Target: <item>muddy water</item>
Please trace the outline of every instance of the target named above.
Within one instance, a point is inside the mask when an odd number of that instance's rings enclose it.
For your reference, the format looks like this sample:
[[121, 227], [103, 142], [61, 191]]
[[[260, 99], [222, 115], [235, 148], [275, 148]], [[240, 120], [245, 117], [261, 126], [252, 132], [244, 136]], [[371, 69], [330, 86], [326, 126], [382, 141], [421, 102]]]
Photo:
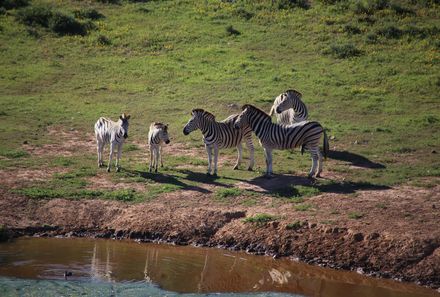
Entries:
[[[22, 238], [12, 242], [0, 244], [0, 291], [12, 296], [20, 290], [22, 296], [36, 292], [52, 293], [56, 295], [62, 294], [108, 296], [112, 295], [125, 296], [145, 296], [174, 295], [170, 292], [190, 293], [233, 292], [281, 292], [306, 296], [412, 296], [440, 296], [435, 291], [414, 285], [366, 277], [357, 273], [336, 271], [285, 260], [277, 260], [267, 257], [231, 252], [225, 250], [138, 243], [130, 241], [75, 239]], [[64, 277], [64, 271], [72, 272], [72, 276]]]

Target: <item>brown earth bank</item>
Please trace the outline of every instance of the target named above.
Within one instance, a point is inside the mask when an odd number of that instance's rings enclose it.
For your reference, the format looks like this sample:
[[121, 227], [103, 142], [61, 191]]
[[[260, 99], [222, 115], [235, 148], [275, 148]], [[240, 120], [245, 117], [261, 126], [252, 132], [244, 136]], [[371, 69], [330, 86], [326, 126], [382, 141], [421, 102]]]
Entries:
[[[295, 211], [290, 203], [283, 203], [270, 196], [261, 198], [257, 206], [244, 206], [245, 197], [236, 197], [224, 202], [215, 202], [205, 191], [189, 190], [168, 193], [155, 200], [137, 204], [100, 200], [68, 200], [64, 199], [36, 200], [26, 198], [0, 187], [0, 225], [4, 225], [12, 236], [30, 235], [45, 236], [73, 236], [123, 239], [127, 238], [143, 241], [158, 241], [179, 244], [188, 244], [219, 247], [278, 257], [289, 257], [310, 263], [336, 268], [352, 270], [378, 276], [403, 280], [435, 288], [440, 288], [440, 230], [439, 226], [440, 210], [440, 185], [429, 189], [405, 186], [393, 189], [357, 191], [355, 196], [331, 193], [323, 194], [307, 199], [317, 211]], [[277, 217], [275, 221], [260, 224], [243, 222], [243, 218], [266, 212]], [[277, 176], [270, 183], [274, 185], [298, 181], [292, 176]], [[253, 187], [256, 191], [268, 189], [266, 180], [241, 186], [245, 188]], [[346, 215], [352, 210], [361, 210], [363, 215], [361, 219], [351, 219]], [[386, 201], [386, 207], [377, 206], [378, 201]]]

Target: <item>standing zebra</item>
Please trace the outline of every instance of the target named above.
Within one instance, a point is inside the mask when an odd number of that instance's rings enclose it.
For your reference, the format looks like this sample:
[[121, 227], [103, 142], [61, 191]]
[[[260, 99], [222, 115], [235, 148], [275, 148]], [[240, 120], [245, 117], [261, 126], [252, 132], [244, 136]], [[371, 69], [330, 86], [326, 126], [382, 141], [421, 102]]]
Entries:
[[218, 150], [221, 148], [228, 148], [237, 147], [238, 151], [238, 158], [233, 170], [238, 169], [242, 159], [242, 147], [241, 142], [244, 137], [248, 148], [250, 152], [250, 160], [248, 170], [252, 171], [254, 163], [254, 149], [252, 139], [252, 132], [250, 127], [244, 127], [240, 129], [235, 129], [233, 125], [239, 114], [232, 115], [220, 122], [217, 122], [214, 115], [202, 109], [194, 109], [191, 113], [192, 117], [185, 126], [183, 130], [184, 135], [187, 135], [193, 131], [200, 129], [203, 135], [203, 139], [208, 156], [208, 169], [207, 174], [211, 176], [212, 166], [212, 150], [214, 150], [214, 166], [213, 175], [216, 176], [217, 172]]
[[322, 135], [324, 135], [324, 156], [327, 157], [329, 146], [325, 131], [321, 125], [317, 122], [312, 122], [304, 121], [291, 125], [283, 125], [272, 123], [270, 116], [263, 111], [251, 105], [246, 104], [242, 108], [242, 112], [237, 118], [234, 126], [238, 129], [245, 126], [250, 126], [260, 140], [260, 143], [263, 147], [266, 160], [266, 176], [273, 175], [272, 166], [272, 149], [279, 149], [281, 150], [290, 149], [301, 146], [302, 150], [306, 149], [311, 153], [312, 159], [312, 166], [308, 177], [318, 177], [322, 171], [322, 156], [319, 147], [319, 141]]
[[308, 116], [307, 106], [301, 101], [302, 94], [295, 90], [288, 90], [281, 94], [275, 99], [269, 115], [272, 116], [275, 111], [278, 124], [282, 124], [287, 125], [307, 120]]
[[98, 161], [98, 165], [99, 167], [103, 166], [102, 155], [103, 149], [105, 144], [109, 143], [110, 147], [109, 164], [108, 162], [107, 172], [110, 172], [111, 164], [115, 147], [116, 145], [118, 148], [118, 153], [116, 161], [116, 171], [119, 172], [120, 168], [119, 163], [122, 151], [122, 145], [124, 141], [128, 136], [128, 131], [130, 115], [122, 114], [119, 118], [118, 122], [114, 122], [109, 119], [103, 117], [99, 118], [95, 125], [95, 134], [97, 143]]
[[162, 144], [164, 141], [167, 145], [170, 142], [168, 134], [168, 125], [162, 124], [164, 123], [153, 122], [150, 126], [148, 137], [148, 142], [150, 149], [150, 157], [149, 172], [151, 172], [153, 167], [155, 168], [155, 172], [157, 172], [158, 163], [160, 158], [161, 167], [163, 167], [162, 150]]

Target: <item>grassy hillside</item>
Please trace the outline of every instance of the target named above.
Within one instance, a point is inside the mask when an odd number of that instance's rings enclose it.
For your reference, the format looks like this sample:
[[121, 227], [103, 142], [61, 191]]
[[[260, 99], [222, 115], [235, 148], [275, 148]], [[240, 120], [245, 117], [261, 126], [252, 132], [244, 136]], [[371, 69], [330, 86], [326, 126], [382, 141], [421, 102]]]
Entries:
[[[110, 1], [24, 1], [2, 0], [0, 14], [0, 151], [2, 168], [38, 167], [48, 163], [57, 164], [50, 156], [36, 158], [25, 153], [21, 144], [41, 145], [59, 140], [56, 136], [47, 134], [48, 127], [59, 126], [91, 134], [97, 117], [104, 115], [115, 119], [122, 111], [132, 114], [129, 141], [145, 142], [150, 121], [169, 122], [173, 142], [187, 143], [193, 147], [201, 147], [200, 133], [196, 132], [187, 137], [182, 134], [183, 125], [189, 120], [191, 108], [203, 108], [212, 112], [220, 119], [239, 111], [235, 106], [252, 103], [268, 111], [274, 98], [286, 89], [294, 88], [301, 92], [310, 112], [310, 118], [321, 122], [329, 131], [333, 153], [325, 169], [343, 174], [348, 182], [390, 185], [413, 181], [420, 184], [424, 177], [440, 175], [440, 86], [439, 41], [440, 21], [438, 1], [348, 1], [326, 0], [305, 2], [300, 0], [256, 1]], [[310, 165], [309, 156], [285, 151], [275, 153], [274, 172], [305, 175]], [[93, 168], [89, 175], [96, 175], [94, 150], [79, 153], [67, 166], [73, 171], [83, 168]], [[131, 154], [147, 153], [134, 147], [123, 156], [123, 167], [145, 170], [145, 164], [128, 160]], [[205, 155], [195, 159], [167, 156], [169, 164], [192, 162], [205, 164]], [[220, 168], [220, 175], [253, 178], [261, 173], [233, 172], [228, 168]], [[258, 165], [265, 169], [261, 148], [256, 152]], [[179, 180], [182, 176], [170, 167], [167, 172]], [[375, 168], [353, 169], [352, 164]], [[236, 156], [232, 149], [222, 153]], [[195, 166], [194, 171], [205, 171]]]

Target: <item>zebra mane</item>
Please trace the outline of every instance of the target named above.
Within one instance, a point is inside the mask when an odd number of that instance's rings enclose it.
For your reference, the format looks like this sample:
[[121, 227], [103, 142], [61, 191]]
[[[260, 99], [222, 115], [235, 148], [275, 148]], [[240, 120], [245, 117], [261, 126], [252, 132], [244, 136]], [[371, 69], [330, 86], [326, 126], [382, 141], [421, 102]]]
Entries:
[[215, 121], [215, 116], [211, 113], [202, 109], [194, 109], [193, 108], [192, 113], [197, 112], [198, 112], [202, 113], [204, 117], [205, 117], [209, 120]]
[[242, 110], [245, 110], [247, 108], [252, 109], [250, 110], [256, 111], [256, 112], [265, 116], [265, 118], [269, 119], [271, 122], [271, 118], [270, 115], [269, 115], [264, 111], [257, 107], [249, 104], [246, 104], [242, 106]]
[[165, 124], [160, 122], [153, 122], [152, 125], [154, 125], [156, 127], [160, 129], [161, 128], [162, 128], [166, 131], [168, 127], [169, 126]]
[[289, 90], [288, 90], [284, 93], [288, 94], [290, 93], [295, 96], [299, 98], [300, 99], [302, 98], [302, 94], [299, 92], [295, 90], [291, 89]]

